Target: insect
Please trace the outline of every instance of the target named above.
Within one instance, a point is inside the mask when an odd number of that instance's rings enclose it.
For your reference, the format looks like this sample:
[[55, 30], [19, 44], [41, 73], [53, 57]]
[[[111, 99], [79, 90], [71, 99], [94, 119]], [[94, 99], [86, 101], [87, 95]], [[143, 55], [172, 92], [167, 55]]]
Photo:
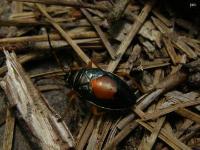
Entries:
[[71, 71], [66, 77], [67, 82], [70, 87], [79, 94], [80, 97], [88, 102], [101, 108], [113, 110], [118, 110], [127, 109], [131, 107], [136, 101], [137, 97], [135, 94], [124, 81], [114, 74], [102, 70], [98, 68], [84, 68], [86, 69], [81, 69], [77, 71]]
[[[97, 68], [86, 68], [84, 69], [76, 70], [72, 70], [68, 73], [66, 73], [66, 82], [72, 89], [78, 93], [81, 98], [82, 99], [87, 101], [101, 108], [112, 110], [121, 110], [130, 108], [136, 101], [137, 97], [135, 94], [124, 81], [114, 74], [101, 70], [103, 69]], [[50, 41], [49, 34], [48, 35], [48, 40], [52, 51], [51, 51], [55, 58], [57, 62], [61, 67], [63, 71], [65, 70], [63, 65], [58, 58], [52, 46]]]

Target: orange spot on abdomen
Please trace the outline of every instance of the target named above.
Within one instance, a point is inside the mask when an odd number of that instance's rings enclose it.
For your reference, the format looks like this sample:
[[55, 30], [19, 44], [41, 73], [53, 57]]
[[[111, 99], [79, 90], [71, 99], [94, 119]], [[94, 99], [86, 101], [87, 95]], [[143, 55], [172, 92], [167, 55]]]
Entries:
[[117, 92], [117, 86], [116, 82], [111, 79], [112, 78], [105, 76], [103, 76], [92, 80], [91, 83], [92, 90], [94, 94], [98, 99], [107, 100], [111, 100], [116, 92]]

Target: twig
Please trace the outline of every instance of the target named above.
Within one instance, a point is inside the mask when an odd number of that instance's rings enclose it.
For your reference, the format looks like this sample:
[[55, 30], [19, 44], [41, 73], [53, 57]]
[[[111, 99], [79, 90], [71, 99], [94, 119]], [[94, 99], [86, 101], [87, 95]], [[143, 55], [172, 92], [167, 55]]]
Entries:
[[160, 10], [155, 9], [152, 11], [154, 15], [160, 19], [166, 26], [171, 27], [173, 25], [172, 21], [171, 21], [162, 15], [159, 11]]
[[200, 130], [200, 125], [198, 124], [196, 124], [190, 128], [191, 132], [188, 133], [180, 138], [181, 141], [186, 142], [191, 139], [194, 135], [198, 133], [199, 132], [196, 132]]
[[[117, 146], [126, 136], [138, 126], [138, 124], [139, 123], [135, 122], [134, 117], [135, 119], [135, 115], [134, 113], [131, 117], [132, 121], [125, 126], [112, 140], [113, 141], [111, 141], [105, 146], [104, 150], [110, 150]], [[144, 99], [140, 101], [142, 102], [135, 107], [138, 109], [142, 109], [142, 110], [144, 109], [155, 100], [162, 94], [163, 90], [159, 90], [161, 89], [157, 90], [149, 94], [145, 97], [144, 98]]]
[[29, 21], [25, 20], [0, 20], [0, 26], [31, 26], [29, 25], [34, 26], [42, 25], [45, 26], [50, 25], [48, 23], [44, 22]]
[[[172, 81], [172, 77], [173, 79], [175, 75], [174, 75], [172, 76], [171, 76], [159, 84], [154, 92], [151, 93], [145, 98], [134, 108], [133, 109], [139, 116], [141, 113], [141, 117], [143, 117], [143, 113], [144, 112], [140, 111], [144, 109], [149, 105], [167, 89], [169, 90], [170, 89], [179, 84], [184, 80], [180, 78], [180, 79], [176, 81], [177, 82]], [[107, 150], [112, 148], [119, 144], [119, 142], [125, 138], [136, 126], [134, 122], [130, 122], [126, 127], [115, 136], [111, 142], [107, 145], [105, 149]], [[134, 114], [131, 118], [132, 119], [136, 118], [135, 117]], [[171, 82], [167, 82], [167, 84], [164, 83], [169, 80]], [[183, 76], [185, 79], [185, 74]], [[131, 126], [131, 129], [128, 127]], [[178, 76], [177, 78], [179, 78]], [[156, 116], [156, 113], [155, 114]]]
[[115, 52], [107, 38], [104, 33], [99, 26], [100, 25], [95, 24], [95, 22], [93, 20], [92, 16], [88, 13], [86, 9], [82, 8], [81, 7], [81, 11], [86, 17], [95, 29], [97, 32], [102, 41], [102, 42], [108, 51], [108, 52], [113, 60], [114, 58], [115, 60], [116, 56]]
[[171, 30], [169, 30], [171, 29], [166, 26], [165, 25], [165, 24], [155, 17], [151, 17], [152, 20], [155, 25], [160, 31], [160, 32], [164, 34], [169, 33], [170, 33]]
[[114, 22], [120, 19], [123, 14], [124, 14], [125, 10], [127, 7], [130, 1], [131, 0], [117, 0], [112, 9], [109, 13], [107, 18], [110, 23]]
[[[78, 45], [80, 45], [81, 48], [84, 48], [88, 47], [88, 48], [93, 45], [94, 50], [96, 45], [96, 48], [100, 47], [101, 49], [100, 40], [99, 38], [90, 38], [88, 39], [78, 39], [73, 41]], [[37, 50], [41, 51], [45, 51], [50, 49], [49, 45], [50, 44], [46, 41], [42, 42], [34, 42], [26, 45], [31, 45], [29, 46], [32, 50], [39, 51]], [[65, 41], [52, 41], [51, 39], [51, 43], [54, 49], [64, 48], [65, 47], [67, 49], [71, 49], [71, 46]], [[16, 49], [13, 51], [17, 51], [19, 49]], [[87, 46], [84, 46], [85, 45]]]
[[74, 147], [74, 141], [72, 136], [64, 122], [58, 122], [59, 115], [54, 113], [55, 112], [48, 104], [44, 98], [38, 90], [34, 86], [32, 82], [28, 76], [24, 71], [22, 67], [17, 60], [15, 53], [9, 54], [6, 50], [5, 52], [7, 60], [6, 62], [8, 67], [8, 72], [5, 78], [1, 82], [1, 86], [4, 90], [8, 98], [10, 106], [15, 106], [18, 112], [16, 116], [21, 124], [22, 127], [25, 127], [24, 130], [28, 130], [30, 132], [24, 132], [32, 138], [29, 138], [30, 142], [36, 141], [38, 148], [49, 149], [59, 149], [66, 148], [66, 149]]
[[83, 150], [85, 146], [85, 145], [87, 142], [87, 141], [89, 138], [93, 130], [94, 126], [95, 117], [93, 116], [90, 120], [90, 121], [87, 126], [87, 127], [84, 131], [84, 133], [81, 138], [79, 142], [77, 144], [77, 150]]
[[184, 42], [178, 39], [176, 42], [175, 40], [173, 41], [176, 46], [188, 55], [189, 58], [193, 58], [193, 59], [197, 58], [197, 54]]
[[179, 108], [181, 109], [177, 109], [175, 112], [182, 116], [187, 118], [199, 124], [200, 124], [200, 115], [198, 115], [198, 114], [191, 111], [185, 108]]
[[[112, 123], [112, 126], [108, 136], [107, 135], [107, 139], [105, 144], [104, 142], [104, 147], [106, 144], [107, 143], [111, 143], [110, 142], [118, 132], [120, 129], [117, 128], [117, 126], [119, 122], [122, 118], [120, 116], [113, 125]], [[101, 143], [100, 142], [100, 144], [101, 144]]]
[[163, 78], [162, 79], [163, 70], [159, 69], [156, 69], [154, 73], [154, 77], [153, 81], [152, 86], [153, 87], [159, 83]]
[[194, 122], [188, 119], [185, 119], [181, 126], [179, 127], [181, 128], [178, 128], [175, 134], [177, 138], [179, 138], [183, 135], [186, 130], [187, 132], [187, 130], [191, 125], [192, 127], [192, 125]]
[[147, 107], [154, 101], [163, 93], [163, 89], [158, 89], [146, 95], [143, 99], [143, 100], [140, 101], [136, 108], [143, 110], [144, 109]]
[[167, 59], [155, 59], [152, 61], [147, 61], [141, 60], [139, 66], [137, 67], [131, 68], [134, 70], [142, 70], [155, 68], [162, 67], [170, 65], [169, 60]]
[[85, 118], [83, 123], [79, 131], [79, 133], [77, 137], [76, 138], [76, 145], [78, 145], [78, 144], [82, 138], [82, 137], [84, 134], [84, 132], [86, 128], [87, 127], [89, 122], [91, 118], [91, 115], [90, 115]]
[[[150, 3], [150, 4], [148, 3], [146, 4], [141, 12], [141, 13], [138, 17], [138, 21], [135, 22], [137, 23], [134, 23], [133, 27], [130, 32], [126, 37], [122, 43], [120, 45], [118, 49], [117, 54], [118, 58], [113, 61], [110, 62], [106, 70], [110, 72], [113, 72], [117, 66], [123, 55], [131, 42], [133, 38], [136, 34], [145, 20], [151, 10], [153, 6], [154, 2]], [[115, 139], [115, 140], [118, 139], [118, 142], [117, 141], [116, 146], [127, 134], [128, 132], [128, 134], [133, 130], [129, 128], [127, 129], [128, 131], [124, 134], [122, 131], [123, 136], [118, 136], [120, 137]], [[113, 145], [113, 141], [112, 140], [111, 144], [108, 145], [108, 148], [114, 147], [112, 146], [115, 145], [115, 141]], [[138, 125], [133, 124], [133, 125], [131, 124], [130, 126], [134, 126], [134, 128]]]
[[198, 56], [199, 54], [200, 56], [199, 51], [200, 53], [200, 45], [195, 41], [194, 40], [194, 39], [183, 37], [178, 38], [181, 40], [182, 40], [188, 45], [194, 49]]
[[131, 42], [139, 30], [146, 19], [152, 8], [155, 2], [154, 0], [150, 2], [147, 2], [142, 10], [138, 16], [137, 19], [133, 24], [129, 33], [122, 42], [119, 47], [116, 53], [118, 57], [114, 60], [109, 63], [107, 71], [113, 72], [116, 68], [120, 61], [123, 55], [126, 51]]
[[97, 149], [98, 145], [97, 147], [97, 143], [96, 143], [99, 137], [99, 129], [102, 122], [102, 117], [104, 116], [100, 116], [96, 122], [95, 123], [96, 125], [92, 132], [92, 133], [88, 141], [88, 146], [87, 144], [86, 150]]
[[126, 125], [126, 127], [124, 127], [124, 129], [115, 136], [110, 143], [109, 143], [105, 146], [104, 150], [111, 150], [115, 148], [125, 137], [139, 125], [137, 122], [133, 121], [132, 122]]
[[110, 10], [107, 7], [99, 5], [95, 5], [87, 3], [86, 3], [79, 1], [63, 0], [65, 1], [61, 0], [63, 1], [59, 0], [60, 1], [56, 0], [12, 0], [14, 1], [21, 2], [25, 2], [38, 3], [52, 5], [59, 5], [63, 6], [61, 5], [76, 7], [83, 7], [87, 8], [96, 9], [104, 11]]
[[[140, 35], [146, 39], [150, 40], [151, 41], [155, 41], [156, 45], [160, 48], [161, 48], [161, 32], [157, 30], [156, 29], [154, 24], [149, 20], [145, 21], [144, 25], [143, 25], [138, 33]], [[153, 8], [152, 11], [154, 10]]]
[[42, 86], [38, 86], [39, 91], [44, 92], [54, 90], [58, 90], [62, 89], [62, 87], [57, 85], [40, 85]]
[[173, 74], [168, 76], [160, 82], [154, 87], [157, 89], [162, 89], [166, 91], [167, 91], [174, 88], [175, 86], [179, 85], [184, 82], [186, 81], [187, 77], [187, 75], [185, 73], [181, 72], [177, 72]]
[[171, 31], [170, 32], [170, 28], [169, 28], [163, 24], [160, 20], [154, 17], [152, 17], [153, 22], [155, 25], [164, 35], [165, 36], [171, 40], [172, 40], [173, 44], [185, 53], [190, 58], [196, 58], [197, 56], [197, 55], [185, 42], [180, 40], [179, 38], [178, 40], [179, 37], [176, 32], [173, 32], [173, 35], [170, 35]]
[[[38, 57], [42, 55], [41, 54], [35, 53], [28, 53], [30, 54], [26, 54], [18, 58], [20, 63], [22, 64], [28, 61], [32, 60], [36, 58], [40, 58]], [[0, 76], [6, 72], [7, 70], [7, 66], [4, 66], [0, 68]]]
[[132, 113], [130, 114], [119, 121], [116, 126], [116, 129], [113, 129], [116, 130], [117, 129], [118, 130], [122, 130], [126, 125], [132, 121], [133, 121], [134, 117], [135, 119], [135, 114]]
[[[45, 21], [29, 20], [31, 19], [27, 20], [22, 20], [24, 19], [16, 20], [1, 20], [0, 18], [0, 26], [29, 26], [30, 28], [30, 25], [35, 26], [40, 26], [38, 25], [46, 26], [50, 26], [51, 24], [49, 22]], [[60, 20], [59, 23], [63, 28], [82, 27], [91, 27], [91, 24], [85, 19], [81, 19], [76, 21], [70, 22], [70, 21], [65, 23], [64, 21], [66, 20]], [[101, 22], [101, 19], [97, 18], [98, 17], [93, 17], [94, 24], [95, 23], [97, 23]], [[58, 22], [59, 21], [55, 20], [56, 21]]]
[[[36, 42], [47, 41], [48, 39], [47, 40], [47, 36], [46, 34], [42, 34], [42, 35], [24, 36], [18, 37], [4, 38], [0, 39], [0, 44], [16, 43], [27, 42]], [[92, 31], [88, 31], [84, 32], [83, 31], [78, 33], [77, 32], [73, 32], [69, 31], [68, 33], [71, 38], [76, 39], [81, 38], [79, 39], [84, 38], [95, 38], [97, 37], [96, 33]], [[51, 40], [61, 40], [61, 36], [58, 34], [49, 34]]]
[[[176, 138], [174, 138], [176, 137], [172, 135], [169, 133], [165, 131], [167, 130], [161, 129], [160, 133], [162, 133], [157, 136], [168, 144], [173, 148], [179, 150], [177, 149], [181, 150], [182, 149], [187, 150], [191, 150], [191, 148], [190, 148]], [[156, 126], [153, 126], [148, 123], [143, 122], [139, 120], [137, 120], [140, 124], [141, 125], [150, 131], [153, 132], [153, 128]]]
[[7, 109], [6, 121], [4, 134], [3, 145], [3, 150], [10, 150], [12, 149], [14, 132], [15, 130], [14, 131], [15, 127], [15, 118], [9, 109]]
[[103, 125], [104, 130], [102, 131], [103, 133], [101, 135], [100, 139], [98, 139], [98, 141], [97, 150], [102, 150], [102, 148], [108, 133], [109, 132], [112, 125], [113, 125], [113, 121], [111, 120], [110, 119], [110, 118], [104, 122], [104, 127]]
[[[81, 50], [81, 49], [71, 38], [61, 27], [58, 23], [54, 22], [53, 18], [46, 12], [45, 8], [41, 6], [42, 5], [36, 3], [37, 8], [38, 8], [43, 15], [47, 18], [48, 18], [48, 20], [52, 25], [61, 35], [71, 46], [76, 52], [81, 59], [87, 64], [90, 64], [88, 63], [92, 62], [86, 54]], [[92, 63], [92, 67], [96, 67], [97, 66], [93, 63]]]
[[181, 108], [189, 107], [192, 106], [199, 105], [200, 103], [200, 98], [195, 99], [197, 100], [193, 100], [188, 102], [184, 102], [176, 104], [174, 104], [174, 105], [160, 110], [156, 110], [152, 113], [146, 113], [144, 117], [143, 115], [143, 119], [147, 121], [147, 120], [154, 119], [169, 113], [177, 110]]
[[[43, 51], [43, 52], [50, 49], [50, 47], [48, 41], [43, 41], [41, 42], [33, 42], [19, 43], [19, 42], [15, 44], [2, 44], [2, 47], [0, 44], [0, 51], [3, 51], [5, 49], [9, 51], [21, 52], [30, 51]], [[75, 43], [79, 45], [80, 45], [81, 48], [96, 49], [102, 48], [99, 38], [91, 38], [87, 39], [78, 39], [74, 40]], [[51, 41], [52, 45], [55, 49], [60, 49], [65, 47], [66, 49], [70, 49], [72, 48], [66, 41], [60, 40], [58, 41]]]
[[[113, 60], [111, 60], [106, 70], [109, 72], [113, 72], [116, 68], [120, 61], [123, 55], [126, 51], [126, 50], [130, 44], [132, 40], [137, 33], [148, 15], [152, 8], [155, 2], [154, 0], [152, 1], [154, 2], [147, 3], [142, 10], [138, 17], [138, 19], [133, 25], [130, 32], [129, 33], [124, 40], [120, 45], [117, 51], [117, 59]], [[129, 126], [123, 131], [125, 132], [121, 132], [104, 148], [106, 149], [110, 149], [114, 147], [127, 135], [139, 124], [136, 123], [130, 123], [130, 129]]]
[[[97, 5], [99, 4], [95, 5], [91, 4], [78, 1], [79, 2], [75, 1], [67, 0], [63, 1], [51, 0], [41, 0], [43, 1], [39, 0], [12, 0], [14, 1], [29, 2], [34, 3], [38, 3], [52, 5], [59, 5], [64, 6], [62, 5], [68, 6], [81, 8], [85, 8], [96, 9], [102, 11], [110, 11], [111, 4], [110, 3], [106, 3], [109, 5]], [[134, 19], [136, 18], [131, 12], [127, 10], [126, 12], [125, 10], [125, 14], [126, 18], [130, 21], [133, 21], [133, 17]]]
[[133, 48], [131, 53], [130, 54], [129, 58], [128, 59], [125, 64], [125, 66], [126, 68], [119, 70], [119, 72], [123, 72], [129, 74], [130, 74], [131, 71], [136, 61], [139, 57], [141, 53], [141, 45], [140, 47], [137, 43]]
[[178, 64], [177, 63], [177, 55], [172, 44], [170, 40], [166, 38], [163, 38], [164, 43], [167, 51], [174, 65]]
[[[143, 150], [143, 149], [146, 150], [151, 150], [153, 146], [156, 141], [157, 138], [164, 123], [166, 119], [165, 115], [164, 117], [162, 117], [158, 119], [157, 120], [155, 123], [155, 125], [152, 131], [151, 135], [146, 137], [145, 135], [144, 138], [144, 142], [142, 142], [141, 146], [140, 144], [140, 149]], [[160, 100], [156, 107], [156, 108], [163, 104], [163, 100], [164, 99]], [[150, 106], [149, 109], [147, 110], [150, 110]], [[154, 108], [155, 110], [155, 107]]]
[[[95, 16], [99, 16], [97, 17], [104, 19], [105, 18], [105, 14], [102, 12], [101, 11], [88, 8], [87, 7], [88, 12], [89, 12], [95, 15]], [[93, 19], [93, 21], [94, 21], [94, 20]]]
[[151, 135], [148, 137], [147, 138], [147, 143], [144, 145], [145, 149], [146, 150], [151, 150], [153, 146], [156, 141], [157, 137], [158, 136], [161, 129], [165, 121], [165, 118], [167, 117], [163, 117], [158, 120], [157, 121], [155, 126], [152, 131]]

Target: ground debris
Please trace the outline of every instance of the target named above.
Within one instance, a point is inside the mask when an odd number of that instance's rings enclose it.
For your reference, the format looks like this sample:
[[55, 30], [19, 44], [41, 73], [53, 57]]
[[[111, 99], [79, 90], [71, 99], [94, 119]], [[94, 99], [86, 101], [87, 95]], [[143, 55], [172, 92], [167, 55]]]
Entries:
[[[128, 0], [98, 1], [84, 0], [80, 1], [72, 0], [14, 0], [9, 3], [5, 0], [1, 0], [0, 13], [0, 72], [2, 89], [0, 93], [0, 137], [3, 150], [39, 148], [46, 149], [71, 149], [86, 150], [137, 149], [145, 150], [156, 149], [198, 149], [200, 145], [200, 58], [199, 13], [196, 13], [200, 5], [198, 1], [190, 2], [187, 7], [185, 1], [181, 7], [178, 2], [151, 0], [138, 0], [132, 1]], [[92, 67], [102, 69], [115, 74], [126, 82], [138, 97], [136, 104], [123, 112], [104, 110], [102, 114], [97, 116], [91, 113], [92, 106], [80, 98], [79, 94], [72, 91], [65, 81], [65, 74], [73, 70]], [[18, 132], [22, 133], [22, 137], [18, 138]], [[24, 142], [29, 146], [23, 148]], [[29, 137], [26, 141], [24, 137]]]

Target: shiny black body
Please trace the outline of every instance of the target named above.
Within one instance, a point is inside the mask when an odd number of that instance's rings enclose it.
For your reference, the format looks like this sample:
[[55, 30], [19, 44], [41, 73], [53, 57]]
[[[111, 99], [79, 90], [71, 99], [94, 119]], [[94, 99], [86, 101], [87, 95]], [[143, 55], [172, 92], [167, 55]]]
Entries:
[[[136, 101], [137, 98], [133, 91], [131, 91], [128, 85], [121, 79], [117, 76], [109, 72], [107, 72], [97, 68], [93, 68], [89, 69], [82, 69], [78, 71], [73, 71], [68, 75], [67, 80], [68, 84], [79, 94], [81, 98], [99, 107], [107, 109], [116, 110], [127, 109], [131, 107]], [[103, 76], [107, 76], [111, 78], [117, 85], [117, 91], [112, 99], [108, 100], [106, 100], [98, 99], [94, 94], [90, 83], [92, 80]]]

